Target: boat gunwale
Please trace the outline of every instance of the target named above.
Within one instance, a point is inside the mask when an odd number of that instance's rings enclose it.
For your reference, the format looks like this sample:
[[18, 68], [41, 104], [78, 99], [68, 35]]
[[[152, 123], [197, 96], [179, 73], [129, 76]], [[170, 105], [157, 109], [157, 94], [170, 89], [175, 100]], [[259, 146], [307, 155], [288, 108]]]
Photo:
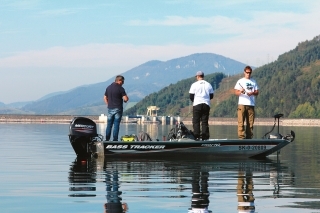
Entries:
[[155, 145], [162, 144], [170, 144], [174, 145], [179, 144], [190, 144], [188, 145], [195, 144], [213, 144], [217, 143], [228, 144], [234, 143], [234, 145], [238, 145], [242, 144], [247, 145], [260, 144], [258, 145], [265, 144], [269, 144], [267, 145], [273, 144], [277, 144], [285, 142], [289, 143], [293, 142], [286, 139], [214, 139], [216, 140], [197, 141], [193, 140], [179, 141], [101, 141], [105, 144], [115, 144], [113, 145], [120, 144], [131, 144], [142, 145], [151, 144]]

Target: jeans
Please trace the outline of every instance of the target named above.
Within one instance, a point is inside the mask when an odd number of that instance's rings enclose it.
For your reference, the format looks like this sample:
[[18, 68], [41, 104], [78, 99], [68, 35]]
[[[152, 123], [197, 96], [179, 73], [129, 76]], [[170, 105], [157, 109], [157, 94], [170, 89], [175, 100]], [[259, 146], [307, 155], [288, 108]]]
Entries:
[[[253, 127], [255, 116], [254, 106], [238, 105], [238, 111], [237, 109], [238, 119], [238, 135], [239, 139], [252, 139], [253, 137]], [[244, 123], [246, 120], [246, 128], [244, 128]]]
[[202, 140], [210, 139], [208, 138], [210, 137], [209, 130], [208, 120], [209, 118], [210, 106], [207, 106], [209, 105], [202, 103], [204, 104], [199, 104], [195, 106], [193, 106], [193, 118], [192, 122], [193, 124], [194, 134], [195, 138], [200, 138], [200, 123], [201, 121], [202, 131], [201, 136]]
[[112, 109], [108, 109], [107, 121], [106, 136], [106, 141], [109, 141], [111, 136], [111, 131], [114, 124], [113, 133], [113, 141], [118, 141], [119, 128], [122, 116], [123, 110], [123, 109], [118, 108], [114, 108]]

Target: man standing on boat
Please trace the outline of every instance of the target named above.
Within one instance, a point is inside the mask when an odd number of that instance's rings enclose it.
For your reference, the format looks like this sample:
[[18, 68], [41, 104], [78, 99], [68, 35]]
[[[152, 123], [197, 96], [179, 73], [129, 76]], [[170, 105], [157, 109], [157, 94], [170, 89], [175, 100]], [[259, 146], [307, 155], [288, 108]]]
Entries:
[[[244, 69], [244, 77], [238, 80], [234, 88], [235, 92], [235, 95], [239, 96], [237, 112], [238, 118], [238, 135], [239, 139], [252, 139], [253, 137], [253, 127], [255, 116], [255, 112], [254, 108], [255, 104], [255, 98], [259, 93], [259, 89], [257, 84], [255, 80], [251, 78], [252, 70], [251, 66], [246, 66]], [[244, 129], [244, 121], [246, 121], [246, 129]]]
[[124, 88], [122, 86], [124, 83], [124, 77], [120, 75], [118, 75], [113, 83], [107, 87], [104, 96], [104, 100], [106, 104], [108, 107], [107, 124], [106, 133], [106, 141], [109, 141], [111, 136], [111, 130], [114, 124], [113, 133], [113, 141], [118, 141], [119, 128], [123, 112], [123, 102], [125, 102], [126, 103], [129, 99], [126, 93]]
[[[190, 99], [193, 103], [193, 119], [192, 119], [194, 134], [196, 140], [199, 140], [201, 135], [202, 140], [206, 140], [210, 138], [208, 121], [209, 119], [210, 105], [210, 101], [213, 97], [214, 96], [214, 92], [211, 84], [204, 80], [204, 74], [202, 71], [198, 71], [195, 76], [197, 80], [196, 82], [192, 84], [190, 89], [189, 91]], [[202, 132], [200, 136], [200, 133], [200, 121], [202, 126]]]

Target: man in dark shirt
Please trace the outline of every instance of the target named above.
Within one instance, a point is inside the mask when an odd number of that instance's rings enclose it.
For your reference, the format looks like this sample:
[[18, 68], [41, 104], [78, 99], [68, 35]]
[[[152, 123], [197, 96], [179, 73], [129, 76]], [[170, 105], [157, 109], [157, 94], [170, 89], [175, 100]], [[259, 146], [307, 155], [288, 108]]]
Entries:
[[113, 133], [113, 141], [118, 141], [119, 128], [123, 112], [123, 102], [125, 102], [126, 103], [129, 99], [126, 93], [124, 88], [122, 86], [124, 83], [124, 77], [120, 75], [118, 75], [113, 83], [107, 87], [104, 96], [104, 100], [108, 107], [107, 123], [106, 134], [106, 141], [109, 141], [111, 136], [111, 131], [114, 124]]

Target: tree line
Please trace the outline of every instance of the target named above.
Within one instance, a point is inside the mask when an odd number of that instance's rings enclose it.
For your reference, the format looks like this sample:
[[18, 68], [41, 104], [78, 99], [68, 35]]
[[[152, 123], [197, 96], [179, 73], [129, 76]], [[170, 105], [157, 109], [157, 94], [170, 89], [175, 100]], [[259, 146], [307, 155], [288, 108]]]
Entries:
[[[299, 43], [296, 48], [279, 56], [277, 60], [254, 70], [252, 76], [257, 82], [259, 86], [259, 95], [256, 99], [256, 106], [255, 108], [257, 117], [271, 117], [275, 114], [282, 113], [287, 117], [292, 118], [320, 118], [320, 35], [311, 40]], [[136, 114], [146, 114], [147, 107], [155, 105], [161, 108], [157, 113], [162, 115], [183, 116], [191, 116], [192, 104], [189, 99], [189, 88], [196, 78], [188, 78], [164, 88], [158, 92], [149, 95], [139, 102], [133, 107], [124, 112], [129, 115]], [[215, 95], [211, 105], [211, 116], [216, 117], [236, 117], [236, 113], [238, 97], [234, 95], [234, 86], [237, 80], [244, 76], [242, 74], [229, 77], [221, 73], [215, 73], [205, 76], [205, 80], [212, 84], [215, 90]]]

